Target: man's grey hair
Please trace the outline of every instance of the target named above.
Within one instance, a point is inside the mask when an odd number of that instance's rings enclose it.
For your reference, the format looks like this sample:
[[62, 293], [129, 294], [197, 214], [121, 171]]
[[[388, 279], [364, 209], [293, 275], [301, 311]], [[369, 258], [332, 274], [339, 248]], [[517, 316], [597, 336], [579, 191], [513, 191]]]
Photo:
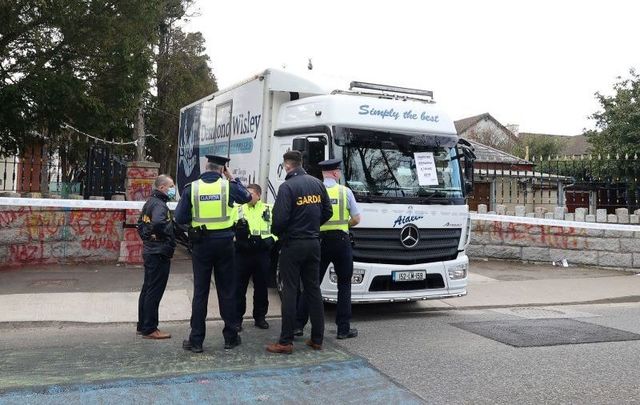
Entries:
[[208, 172], [221, 172], [223, 166], [216, 163], [211, 162], [207, 162], [205, 166], [205, 170]]
[[169, 176], [165, 174], [160, 174], [155, 180], [154, 185], [154, 189], [159, 189], [159, 187], [169, 184], [173, 182], [173, 179]]

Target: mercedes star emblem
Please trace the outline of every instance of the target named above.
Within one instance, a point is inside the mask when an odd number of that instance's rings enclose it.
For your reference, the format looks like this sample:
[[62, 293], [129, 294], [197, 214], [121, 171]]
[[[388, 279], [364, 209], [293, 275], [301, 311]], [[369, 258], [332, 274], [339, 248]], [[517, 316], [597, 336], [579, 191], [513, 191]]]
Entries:
[[418, 244], [419, 240], [419, 230], [416, 225], [412, 224], [407, 224], [401, 229], [400, 234], [400, 240], [402, 245], [406, 248], [413, 248]]

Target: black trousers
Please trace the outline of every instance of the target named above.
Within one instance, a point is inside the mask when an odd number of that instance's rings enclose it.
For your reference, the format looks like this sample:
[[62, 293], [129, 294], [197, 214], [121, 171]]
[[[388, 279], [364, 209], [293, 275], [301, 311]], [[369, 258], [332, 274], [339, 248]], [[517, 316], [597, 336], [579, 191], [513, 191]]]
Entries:
[[205, 339], [207, 310], [211, 282], [212, 272], [214, 277], [221, 317], [225, 323], [223, 333], [225, 341], [230, 341], [237, 337], [237, 332], [235, 327], [236, 319], [236, 280], [234, 268], [234, 246], [232, 238], [206, 238], [193, 244], [192, 258], [194, 281], [194, 294], [192, 304], [191, 328], [190, 339], [193, 344], [201, 345]]
[[[352, 314], [351, 307], [351, 280], [353, 273], [353, 264], [352, 247], [348, 234], [341, 231], [327, 233], [321, 236], [321, 256], [319, 276], [319, 283], [321, 283], [324, 277], [330, 263], [333, 263], [337, 279], [338, 295], [337, 299], [336, 316], [337, 334], [347, 333], [350, 329], [350, 323]], [[303, 329], [307, 322], [309, 315], [308, 306], [301, 294], [298, 300], [298, 306], [296, 328]]]
[[144, 279], [138, 302], [138, 317], [137, 330], [141, 332], [145, 335], [152, 333], [157, 329], [159, 321], [158, 313], [159, 305], [166, 287], [170, 271], [171, 259], [165, 256], [158, 254], [143, 254], [144, 266]]
[[280, 253], [278, 266], [282, 285], [282, 328], [279, 343], [284, 344], [291, 344], [294, 338], [293, 333], [296, 321], [297, 301], [298, 292], [301, 280], [304, 288], [304, 297], [308, 306], [312, 328], [311, 333], [311, 339], [314, 343], [322, 344], [324, 333], [324, 312], [322, 298], [319, 285], [320, 243], [318, 239], [295, 239], [284, 242]]
[[267, 289], [270, 265], [270, 251], [265, 249], [244, 251], [236, 251], [237, 299], [238, 304], [237, 309], [238, 325], [242, 324], [243, 317], [246, 311], [246, 295], [250, 278], [252, 279], [254, 288], [253, 297], [253, 317], [255, 321], [264, 320], [268, 310], [268, 289]]

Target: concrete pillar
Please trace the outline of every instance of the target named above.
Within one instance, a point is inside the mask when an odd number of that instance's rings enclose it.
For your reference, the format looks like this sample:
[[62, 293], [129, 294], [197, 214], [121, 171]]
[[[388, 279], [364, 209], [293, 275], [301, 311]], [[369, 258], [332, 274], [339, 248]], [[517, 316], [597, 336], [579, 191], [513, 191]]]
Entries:
[[618, 219], [618, 223], [624, 224], [628, 224], [629, 222], [629, 212], [627, 208], [619, 208], [615, 209], [615, 211], [616, 216], [617, 214]]
[[546, 212], [544, 215], [544, 218], [547, 219], [553, 219], [555, 218], [554, 213], [550, 212]]
[[[129, 201], [146, 201], [151, 194], [153, 189], [153, 184], [159, 173], [159, 164], [151, 162], [128, 162], [127, 167], [126, 192], [126, 199]], [[126, 210], [125, 227], [123, 234], [123, 240], [120, 246], [120, 253], [119, 262], [124, 262], [130, 264], [139, 264], [143, 262], [142, 255], [142, 242], [134, 225], [136, 224], [140, 213], [139, 210]]]
[[496, 211], [497, 215], [506, 215], [506, 206], [501, 204], [498, 204], [496, 207]]
[[519, 206], [515, 206], [515, 215], [519, 217], [524, 217], [526, 214], [526, 210], [525, 206], [523, 206], [517, 205]]
[[607, 217], [607, 222], [610, 223], [616, 223], [618, 222], [618, 218], [617, 215], [613, 214], [609, 214]]
[[575, 213], [575, 221], [584, 222], [588, 213], [588, 209], [584, 208], [576, 208]]
[[554, 210], [554, 214], [553, 218], [558, 220], [562, 220], [564, 219], [564, 215], [567, 209], [563, 206], [559, 207], [555, 207]]
[[630, 224], [640, 224], [640, 216], [638, 215], [633, 214], [629, 216], [630, 222]]
[[585, 220], [586, 222], [595, 223], [596, 221], [596, 216], [591, 214], [589, 214], [585, 216]]
[[575, 221], [575, 218], [574, 213], [565, 213], [564, 218], [564, 220], [569, 221]]
[[607, 213], [606, 209], [597, 209], [596, 214], [596, 221], [600, 223], [608, 222], [607, 221]]
[[487, 205], [485, 204], [478, 204], [478, 214], [486, 214], [487, 212]]
[[547, 211], [548, 210], [544, 207], [536, 207], [534, 211], [535, 213], [535, 217], [538, 218], [545, 218], [545, 214]]

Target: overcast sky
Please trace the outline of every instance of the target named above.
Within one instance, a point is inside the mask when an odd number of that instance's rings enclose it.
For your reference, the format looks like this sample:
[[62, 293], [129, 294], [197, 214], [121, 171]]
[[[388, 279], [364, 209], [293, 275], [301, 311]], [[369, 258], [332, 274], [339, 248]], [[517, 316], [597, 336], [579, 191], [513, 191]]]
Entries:
[[308, 58], [312, 58], [315, 72], [345, 79], [344, 88], [351, 79], [433, 90], [436, 100], [455, 120], [487, 112], [504, 124], [520, 124], [520, 132], [536, 132], [567, 135], [578, 134], [595, 124], [587, 118], [600, 107], [593, 96], [596, 91], [610, 93], [617, 76], [627, 77], [629, 68], [640, 68], [640, 33], [639, 28], [640, 2], [615, 0], [585, 1], [476, 1], [472, 0], [426, 1], [351, 1], [347, 0], [297, 1], [198, 0], [199, 17], [193, 18], [186, 28], [191, 31], [202, 31], [207, 43], [207, 51], [220, 88], [224, 88], [268, 67], [285, 67], [293, 72], [306, 69]]

